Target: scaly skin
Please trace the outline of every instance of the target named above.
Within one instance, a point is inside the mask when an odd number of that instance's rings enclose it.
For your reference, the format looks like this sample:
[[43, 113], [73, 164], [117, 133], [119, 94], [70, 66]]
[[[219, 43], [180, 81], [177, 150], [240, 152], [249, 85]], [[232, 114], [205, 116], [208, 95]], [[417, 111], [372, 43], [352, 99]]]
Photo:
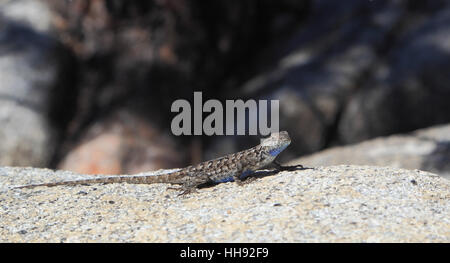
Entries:
[[181, 185], [182, 195], [191, 192], [199, 185], [211, 182], [216, 183], [235, 181], [240, 184], [244, 179], [257, 171], [271, 164], [275, 165], [278, 170], [304, 169], [301, 165], [286, 167], [280, 165], [274, 161], [278, 154], [284, 150], [291, 142], [289, 135], [286, 131], [277, 133], [273, 133], [270, 137], [262, 139], [260, 144], [249, 149], [187, 167], [171, 173], [159, 175], [120, 175], [81, 180], [69, 181], [64, 181], [52, 183], [34, 184], [16, 187], [17, 188], [32, 188], [40, 186], [77, 185], [81, 184], [104, 183], [122, 183], [141, 184], [164, 183], [176, 184]]

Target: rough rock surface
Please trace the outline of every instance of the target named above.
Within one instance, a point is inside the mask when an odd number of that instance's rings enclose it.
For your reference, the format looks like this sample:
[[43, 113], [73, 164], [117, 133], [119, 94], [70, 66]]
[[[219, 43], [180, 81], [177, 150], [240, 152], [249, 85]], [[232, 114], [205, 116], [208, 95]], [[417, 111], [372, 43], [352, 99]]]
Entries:
[[264, 177], [244, 186], [228, 183], [201, 189], [195, 194], [180, 197], [176, 191], [168, 190], [166, 184], [144, 185], [119, 184], [42, 187], [31, 189], [8, 189], [13, 185], [59, 180], [82, 176], [70, 172], [28, 168], [0, 168], [0, 242], [232, 242], [450, 242], [450, 181], [431, 173], [390, 168], [346, 165], [282, 173]]
[[306, 166], [324, 166], [344, 164], [367, 165], [386, 166], [409, 169], [418, 169], [435, 173], [450, 179], [450, 125], [443, 125], [419, 130], [410, 134], [396, 135], [378, 138], [353, 145], [333, 148], [329, 149], [307, 156], [295, 160], [291, 163], [300, 163]]

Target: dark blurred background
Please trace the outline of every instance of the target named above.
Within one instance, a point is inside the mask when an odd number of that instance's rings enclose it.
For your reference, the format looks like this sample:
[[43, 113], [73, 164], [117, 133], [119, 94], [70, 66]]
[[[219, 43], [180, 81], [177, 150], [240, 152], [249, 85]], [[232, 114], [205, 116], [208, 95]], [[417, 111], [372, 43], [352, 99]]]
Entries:
[[[203, 99], [280, 99], [280, 129], [289, 131], [294, 142], [281, 157], [284, 162], [332, 147], [355, 144], [377, 137], [406, 133], [419, 129], [433, 126], [434, 136], [410, 135], [416, 139], [432, 143], [434, 148], [417, 143], [402, 142], [393, 147], [386, 146], [377, 152], [395, 151], [383, 164], [410, 168], [423, 168], [426, 161], [430, 171], [450, 171], [450, 130], [446, 124], [450, 122], [450, 1], [376, 0], [337, 1], [333, 0], [245, 0], [186, 1], [182, 0], [135, 1], [115, 0], [0, 0], [0, 165], [47, 167], [92, 174], [113, 174], [134, 173], [163, 168], [180, 167], [243, 149], [258, 143], [258, 138], [244, 136], [173, 136], [169, 129], [174, 114], [169, 109], [176, 99], [192, 99], [193, 91], [203, 91]], [[393, 162], [399, 153], [409, 160], [414, 156], [426, 156], [411, 167]], [[350, 154], [342, 163], [351, 163], [354, 156]], [[401, 152], [394, 150], [410, 145]], [[321, 164], [326, 165], [328, 160], [322, 159]]]

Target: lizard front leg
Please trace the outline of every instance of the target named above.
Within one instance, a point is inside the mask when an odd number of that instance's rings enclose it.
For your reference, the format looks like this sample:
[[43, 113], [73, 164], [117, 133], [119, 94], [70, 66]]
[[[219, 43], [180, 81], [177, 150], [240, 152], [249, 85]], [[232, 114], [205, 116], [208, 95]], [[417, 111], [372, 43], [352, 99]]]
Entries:
[[302, 167], [304, 166], [300, 164], [292, 166], [284, 166], [277, 162], [278, 161], [273, 161], [272, 163], [276, 170], [279, 171], [291, 171], [307, 169], [311, 169], [312, 168], [308, 168]]
[[253, 177], [248, 177], [256, 172], [251, 169], [246, 167], [245, 168], [245, 164], [241, 163], [237, 165], [237, 172], [233, 175], [234, 180], [237, 184], [243, 186], [241, 185], [247, 184], [255, 180], [257, 178]]

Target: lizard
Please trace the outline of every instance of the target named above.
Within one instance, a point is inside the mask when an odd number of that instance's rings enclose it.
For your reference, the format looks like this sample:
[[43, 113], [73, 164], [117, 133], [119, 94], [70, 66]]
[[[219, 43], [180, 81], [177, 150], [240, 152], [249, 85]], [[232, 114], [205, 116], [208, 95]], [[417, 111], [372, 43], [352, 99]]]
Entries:
[[165, 183], [180, 185], [180, 188], [168, 188], [182, 190], [180, 195], [192, 192], [199, 186], [208, 183], [222, 183], [235, 181], [242, 186], [247, 178], [259, 170], [271, 165], [275, 166], [276, 171], [303, 169], [310, 169], [305, 168], [301, 165], [289, 166], [283, 166], [274, 160], [292, 141], [286, 131], [272, 133], [268, 138], [261, 138], [260, 144], [254, 147], [239, 152], [226, 155], [222, 157], [186, 167], [170, 173], [157, 175], [118, 175], [78, 180], [36, 184], [31, 184], [14, 187], [15, 188], [32, 188], [40, 186], [45, 186], [49, 187], [63, 185], [73, 185], [103, 183], [121, 183], [142, 184]]

